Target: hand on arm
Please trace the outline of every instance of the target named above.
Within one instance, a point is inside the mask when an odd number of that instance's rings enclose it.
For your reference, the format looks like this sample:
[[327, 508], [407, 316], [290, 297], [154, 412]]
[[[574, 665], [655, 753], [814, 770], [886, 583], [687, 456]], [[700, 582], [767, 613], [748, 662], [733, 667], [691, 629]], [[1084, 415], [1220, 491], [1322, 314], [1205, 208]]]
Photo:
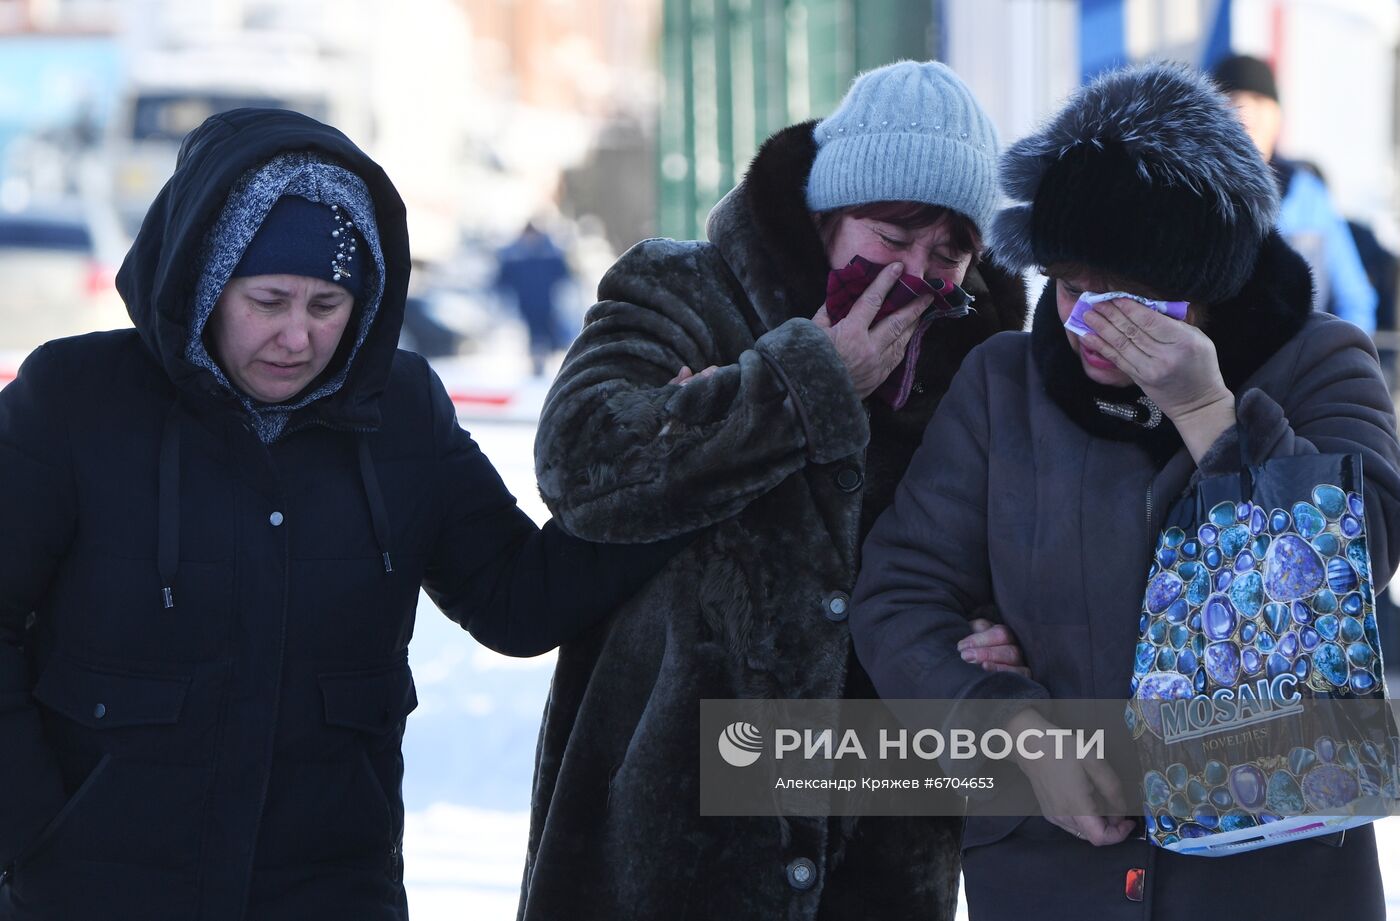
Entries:
[[976, 618], [968, 622], [974, 632], [958, 642], [957, 647], [964, 662], [979, 664], [987, 671], [1010, 671], [1029, 678], [1031, 674], [1014, 633], [1010, 628], [1002, 624], [996, 624], [985, 618]]
[[578, 635], [621, 606], [689, 541], [687, 536], [641, 544], [596, 544], [569, 535], [552, 521], [539, 528], [521, 511], [490, 462], [455, 420], [455, 410], [435, 375], [427, 371], [435, 409], [435, 429], [438, 440], [441, 523], [424, 577], [424, 588], [439, 607], [486, 646], [504, 654], [523, 657], [541, 654]]
[[[1127, 817], [1126, 797], [1115, 775], [1105, 762], [1054, 757], [1051, 746], [1037, 744], [1028, 738], [1024, 745], [1016, 745], [1015, 761], [1029, 781], [1047, 820], [1071, 834], [1096, 846], [1113, 845], [1125, 840], [1134, 828], [1135, 820]], [[1027, 707], [1012, 716], [1005, 727], [1013, 738], [1022, 738], [1026, 734], [1043, 739], [1047, 733], [1058, 728], [1033, 708]], [[1031, 756], [1022, 753], [1023, 746]]]
[[688, 366], [682, 366], [679, 372], [667, 384], [683, 386], [694, 381], [704, 380], [710, 377], [718, 370], [718, 366], [710, 365], [697, 374], [691, 371]]

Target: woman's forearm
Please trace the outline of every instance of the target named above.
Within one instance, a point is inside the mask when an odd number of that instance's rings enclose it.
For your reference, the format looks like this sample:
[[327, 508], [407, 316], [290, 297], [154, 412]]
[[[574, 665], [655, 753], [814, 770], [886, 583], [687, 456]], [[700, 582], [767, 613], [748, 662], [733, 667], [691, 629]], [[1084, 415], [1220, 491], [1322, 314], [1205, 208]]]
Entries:
[[1234, 395], [1227, 390], [1223, 396], [1209, 404], [1179, 415], [1172, 420], [1193, 460], [1199, 465], [1202, 459], [1219, 438], [1236, 425], [1237, 419]]

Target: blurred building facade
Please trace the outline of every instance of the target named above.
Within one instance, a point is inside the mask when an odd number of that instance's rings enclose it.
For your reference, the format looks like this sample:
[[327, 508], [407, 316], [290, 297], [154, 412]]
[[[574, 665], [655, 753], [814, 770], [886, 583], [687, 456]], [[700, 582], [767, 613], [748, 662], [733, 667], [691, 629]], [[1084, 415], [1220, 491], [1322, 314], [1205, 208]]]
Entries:
[[1396, 68], [1399, 0], [406, 0], [0, 0], [0, 207], [18, 192], [72, 193], [79, 167], [51, 154], [65, 144], [101, 142], [105, 172], [89, 167], [85, 175], [129, 214], [139, 214], [173, 163], [173, 141], [215, 105], [262, 101], [301, 107], [335, 122], [380, 158], [400, 183], [409, 205], [416, 247], [425, 258], [445, 259], [462, 236], [505, 239], [530, 218], [557, 208], [568, 218], [596, 217], [613, 250], [652, 234], [698, 237], [709, 209], [741, 176], [757, 145], [777, 127], [829, 113], [856, 72], [902, 57], [944, 59], [966, 79], [991, 113], [1005, 144], [1025, 134], [1086, 78], [1117, 63], [1165, 56], [1206, 66], [1229, 50], [1256, 54], [1275, 63], [1286, 110], [1282, 151], [1320, 164], [1345, 215], [1376, 226], [1383, 241], [1398, 247]]
[[1397, 43], [1400, 39], [1400, 0], [920, 0], [900, 3], [845, 0], [666, 0], [661, 57], [665, 91], [658, 122], [658, 222], [664, 234], [691, 237], [701, 234], [707, 211], [741, 174], [758, 141], [780, 126], [829, 113], [854, 73], [901, 57], [938, 58], [956, 69], [991, 113], [1005, 145], [1024, 135], [1060, 106], [1074, 88], [1104, 69], [1130, 62], [1167, 58], [1207, 67], [1230, 51], [1259, 55], [1275, 64], [1286, 113], [1281, 149], [1288, 156], [1316, 161], [1326, 173], [1339, 208], [1348, 216], [1374, 225], [1393, 248], [1400, 245], [1395, 226], [1400, 193], [1397, 183]]
[[[0, 145], [0, 172], [32, 192], [43, 157], [20, 152], [26, 162], [4, 167], [7, 148], [85, 118], [94, 124], [110, 172], [95, 195], [111, 199], [129, 231], [171, 168], [179, 137], [213, 111], [241, 104], [286, 105], [333, 122], [383, 162], [408, 201], [416, 248], [427, 258], [445, 258], [459, 234], [502, 237], [542, 210], [578, 211], [560, 195], [594, 201], [604, 210], [619, 197], [595, 188], [596, 147], [651, 164], [659, 80], [655, 61], [661, 9], [653, 0], [411, 0], [395, 4], [359, 0], [0, 0], [0, 78]], [[650, 182], [639, 190], [643, 208], [613, 209], [633, 225], [619, 236], [638, 235], [653, 224], [654, 190]]]
[[497, 151], [537, 177], [530, 198], [532, 209], [556, 205], [570, 219], [594, 217], [615, 250], [655, 231], [656, 189], [648, 179], [655, 154], [654, 122], [661, 87], [656, 64], [662, 10], [655, 0], [459, 0], [473, 28], [480, 90], [484, 98], [510, 100], [517, 131], [496, 138]]
[[732, 187], [760, 143], [773, 132], [793, 122], [825, 115], [837, 104], [854, 74], [896, 59], [935, 57], [940, 41], [936, 3], [901, 0], [705, 0], [665, 0], [661, 57], [665, 92], [658, 119], [657, 183], [660, 190], [658, 224], [662, 234], [686, 238], [700, 236], [708, 210]]
[[25, 33], [74, 34], [111, 32], [115, 28], [119, 13], [119, 0], [0, 0], [0, 34]]
[[474, 51], [487, 61], [482, 89], [489, 94], [514, 97], [522, 105], [605, 116], [622, 109], [655, 105], [653, 54], [659, 17], [654, 0], [458, 0], [474, 30]]

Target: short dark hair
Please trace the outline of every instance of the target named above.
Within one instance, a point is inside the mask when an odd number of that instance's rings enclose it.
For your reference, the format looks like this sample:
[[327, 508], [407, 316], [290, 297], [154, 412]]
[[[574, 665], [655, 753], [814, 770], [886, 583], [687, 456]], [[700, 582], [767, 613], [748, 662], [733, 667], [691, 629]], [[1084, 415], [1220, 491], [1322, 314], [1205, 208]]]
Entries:
[[881, 221], [908, 230], [919, 230], [945, 221], [949, 230], [949, 242], [959, 251], [979, 256], [983, 246], [981, 234], [972, 219], [957, 211], [942, 206], [910, 201], [880, 201], [822, 212], [818, 217], [818, 228], [824, 244], [828, 243], [839, 219], [844, 216]]

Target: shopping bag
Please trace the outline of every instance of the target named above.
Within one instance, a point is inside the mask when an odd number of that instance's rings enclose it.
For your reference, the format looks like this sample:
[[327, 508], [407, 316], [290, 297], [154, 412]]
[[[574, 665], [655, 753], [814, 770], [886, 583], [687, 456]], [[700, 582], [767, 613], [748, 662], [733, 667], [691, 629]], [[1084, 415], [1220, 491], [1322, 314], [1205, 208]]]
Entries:
[[1253, 467], [1245, 459], [1240, 473], [1203, 479], [1167, 512], [1148, 575], [1126, 719], [1136, 741], [1142, 769], [1141, 789], [1148, 839], [1179, 853], [1218, 856], [1344, 830], [1393, 812], [1400, 789], [1396, 768], [1400, 758], [1392, 717], [1385, 703], [1384, 672], [1375, 616], [1360, 456], [1316, 454], [1278, 458]]

